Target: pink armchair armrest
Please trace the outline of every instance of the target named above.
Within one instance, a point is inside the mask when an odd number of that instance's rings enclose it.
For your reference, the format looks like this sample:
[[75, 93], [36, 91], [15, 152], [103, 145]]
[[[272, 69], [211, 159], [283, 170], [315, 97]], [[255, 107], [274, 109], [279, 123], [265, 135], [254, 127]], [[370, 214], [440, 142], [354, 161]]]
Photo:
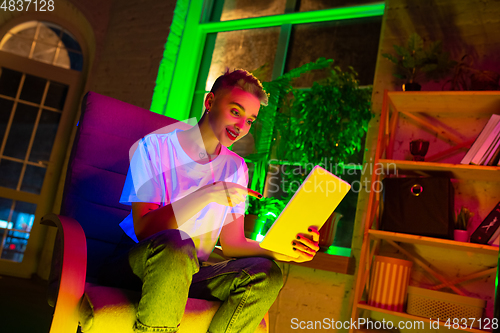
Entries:
[[[68, 217], [52, 214], [48, 214], [42, 218], [41, 223], [45, 225], [54, 226], [58, 228], [58, 240], [56, 242], [51, 273], [51, 280], [60, 276], [59, 281], [49, 281], [55, 283], [58, 290], [50, 333], [67, 333], [76, 332], [79, 324], [79, 304], [84, 293], [86, 270], [87, 252], [85, 235], [83, 229], [77, 221]], [[59, 260], [59, 264], [55, 264]]]

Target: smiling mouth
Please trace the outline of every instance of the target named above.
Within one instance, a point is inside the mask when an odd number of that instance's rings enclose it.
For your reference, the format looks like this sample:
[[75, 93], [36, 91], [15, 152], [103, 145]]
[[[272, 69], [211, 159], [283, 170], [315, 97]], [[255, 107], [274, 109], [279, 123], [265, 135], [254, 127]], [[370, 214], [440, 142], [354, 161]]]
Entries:
[[226, 128], [226, 132], [228, 133], [228, 137], [232, 140], [234, 141], [238, 136], [238, 134]]

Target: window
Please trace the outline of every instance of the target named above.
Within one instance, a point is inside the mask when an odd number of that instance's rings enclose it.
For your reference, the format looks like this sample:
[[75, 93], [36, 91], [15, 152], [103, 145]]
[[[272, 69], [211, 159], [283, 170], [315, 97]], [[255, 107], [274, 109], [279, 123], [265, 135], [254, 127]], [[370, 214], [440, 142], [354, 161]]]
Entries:
[[[321, 0], [274, 0], [270, 1], [252, 0], [238, 0], [232, 1], [208, 0], [197, 3], [179, 0], [167, 44], [164, 61], [159, 73], [151, 110], [181, 120], [202, 116], [204, 98], [214, 81], [227, 68], [244, 68], [253, 72], [258, 71], [260, 80], [269, 81], [280, 76], [285, 72], [321, 57], [335, 59], [335, 64], [346, 70], [349, 65], [357, 71], [362, 85], [371, 85], [373, 81], [384, 6], [383, 2], [356, 0], [329, 1]], [[243, 157], [252, 153], [253, 138], [249, 135], [232, 147]], [[343, 232], [350, 239], [338, 241], [345, 247], [350, 245], [357, 198], [352, 199], [354, 206], [352, 214], [344, 219], [351, 231]], [[307, 75], [295, 83], [306, 90], [321, 76]], [[255, 169], [261, 170], [262, 166], [248, 164], [250, 178]], [[183, 31], [179, 30], [179, 25], [184, 26]], [[359, 179], [360, 172], [354, 177]]]
[[30, 21], [19, 25], [10, 30], [2, 39], [0, 43], [0, 50], [63, 68], [81, 71], [83, 67], [83, 60], [82, 51], [76, 39], [66, 30], [54, 24], [48, 22]]
[[[50, 22], [31, 21], [15, 26], [0, 40], [0, 258], [21, 263], [25, 258], [25, 253], [32, 230], [35, 215], [49, 212], [37, 212], [38, 206], [47, 207], [46, 202], [51, 202], [53, 190], [47, 191], [46, 184], [51, 184], [55, 188], [58, 175], [52, 169], [62, 164], [65, 151], [63, 142], [68, 140], [61, 136], [61, 129], [69, 127], [71, 118], [68, 112], [68, 100], [74, 97], [74, 87], [80, 78], [83, 67], [83, 58], [80, 46], [73, 36], [66, 30]], [[48, 66], [50, 71], [37, 69]], [[56, 146], [60, 148], [54, 152]]]

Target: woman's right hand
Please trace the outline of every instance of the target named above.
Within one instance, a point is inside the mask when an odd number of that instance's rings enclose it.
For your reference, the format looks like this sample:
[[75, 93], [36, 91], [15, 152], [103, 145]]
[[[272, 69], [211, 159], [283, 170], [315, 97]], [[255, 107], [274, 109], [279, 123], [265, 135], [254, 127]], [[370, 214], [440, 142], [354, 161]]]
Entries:
[[221, 181], [217, 181], [217, 182], [203, 186], [199, 191], [202, 191], [208, 202], [215, 202], [219, 204], [227, 206], [234, 207], [241, 203], [245, 201], [247, 194], [260, 198], [263, 196], [257, 192], [240, 185], [236, 183]]

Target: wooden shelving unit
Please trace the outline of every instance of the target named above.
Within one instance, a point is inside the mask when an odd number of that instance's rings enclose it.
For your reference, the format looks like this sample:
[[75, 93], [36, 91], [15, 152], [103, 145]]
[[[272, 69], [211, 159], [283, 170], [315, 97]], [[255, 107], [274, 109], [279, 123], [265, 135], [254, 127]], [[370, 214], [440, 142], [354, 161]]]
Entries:
[[385, 170], [390, 170], [394, 164], [400, 174], [412, 174], [424, 176], [431, 175], [439, 175], [457, 179], [468, 180], [476, 179], [477, 180], [500, 181], [500, 167], [494, 166], [485, 166], [467, 165], [443, 163], [420, 162], [410, 161], [400, 161], [384, 159], [380, 159], [378, 162], [384, 165]]
[[[472, 144], [470, 137], [466, 139], [457, 131], [450, 130], [443, 118], [464, 118], [471, 122], [477, 119], [487, 119], [491, 114], [500, 113], [500, 92], [391, 92], [386, 91], [384, 95], [377, 146], [373, 163], [383, 166], [384, 172], [372, 172], [371, 184], [382, 180], [385, 175], [443, 176], [466, 182], [498, 182], [498, 186], [491, 186], [498, 196], [500, 193], [500, 166], [481, 166], [436, 162], [417, 162], [394, 158], [395, 147], [398, 143], [395, 138], [399, 121], [403, 118], [414, 123], [450, 143], [452, 148], [447, 148], [443, 155], [466, 149]], [[426, 266], [417, 258], [412, 256], [400, 243], [421, 245], [496, 257], [498, 256], [498, 247], [470, 243], [458, 242], [451, 240], [382, 231], [373, 229], [374, 224], [379, 218], [381, 195], [380, 191], [370, 191], [358, 269], [351, 317], [356, 320], [363, 313], [375, 312], [408, 320], [430, 322], [429, 318], [418, 317], [405, 313], [391, 311], [367, 305], [364, 300], [369, 280], [371, 262], [381, 242], [387, 243], [395, 247], [420, 266]], [[495, 268], [488, 269], [465, 277], [455, 277], [455, 281], [442, 281], [446, 286], [494, 272]], [[472, 328], [460, 330], [477, 333], [486, 331]], [[431, 274], [435, 273], [432, 268], [422, 267]], [[461, 292], [456, 287], [451, 286], [455, 292]], [[357, 332], [369, 332], [365, 328]], [[352, 326], [348, 332], [355, 332]], [[442, 156], [437, 156], [436, 160], [441, 160]]]
[[469, 252], [481, 253], [489, 255], [498, 255], [499, 249], [500, 248], [492, 246], [479, 244], [462, 242], [451, 240], [421, 236], [391, 232], [371, 229], [369, 232], [371, 239], [390, 240], [397, 242], [402, 242], [404, 243], [425, 245]]

